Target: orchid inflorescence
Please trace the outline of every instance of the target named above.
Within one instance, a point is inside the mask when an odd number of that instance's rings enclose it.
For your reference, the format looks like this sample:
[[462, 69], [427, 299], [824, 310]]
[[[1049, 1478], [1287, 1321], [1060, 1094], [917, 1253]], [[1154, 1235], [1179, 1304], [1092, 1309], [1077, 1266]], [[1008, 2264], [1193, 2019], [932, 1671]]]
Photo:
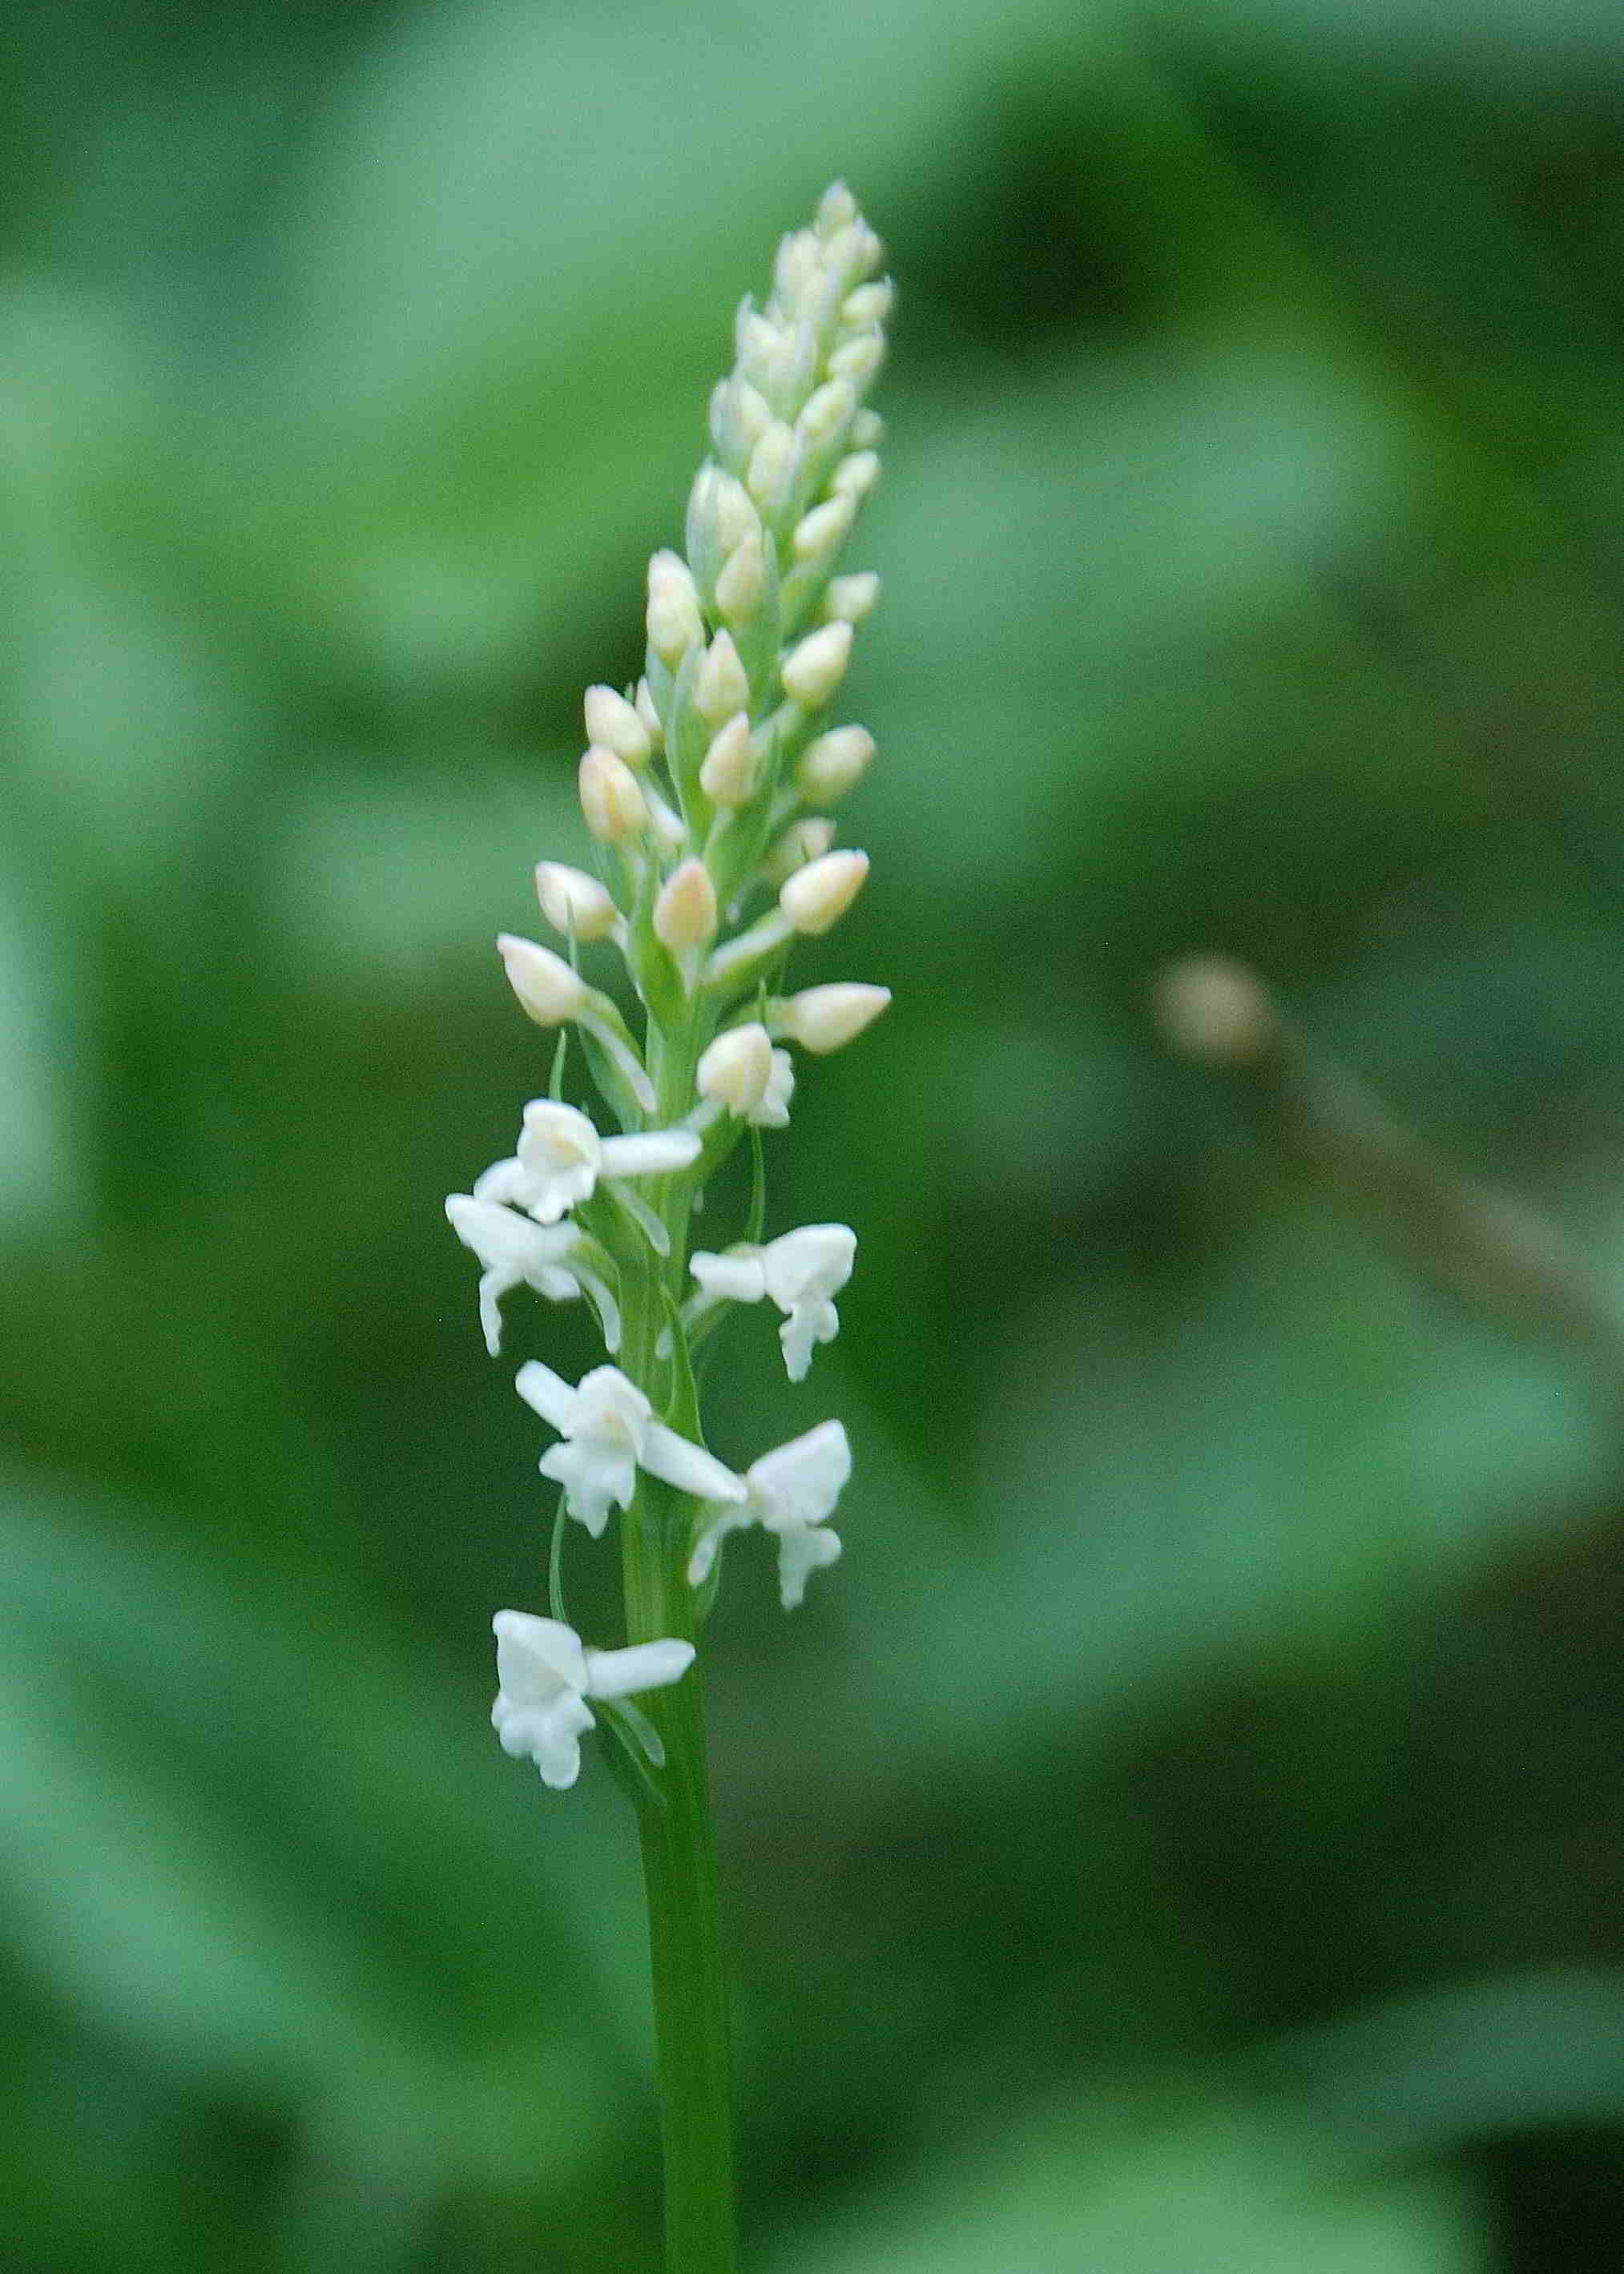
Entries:
[[[497, 942], [515, 997], [533, 1021], [559, 1034], [549, 1093], [525, 1104], [515, 1150], [445, 1204], [454, 1230], [480, 1263], [479, 1314], [488, 1350], [500, 1353], [505, 1298], [526, 1285], [549, 1301], [585, 1300], [610, 1359], [572, 1383], [537, 1359], [518, 1368], [518, 1394], [556, 1434], [539, 1467], [561, 1487], [548, 1617], [506, 1609], [496, 1615], [500, 1689], [492, 1717], [503, 1746], [560, 1789], [574, 1784], [594, 1700], [647, 1785], [664, 1763], [658, 1734], [629, 1698], [681, 1682], [695, 1655], [690, 1636], [710, 1603], [726, 1534], [755, 1525], [777, 1535], [782, 1603], [799, 1605], [808, 1577], [841, 1552], [829, 1521], [852, 1465], [844, 1427], [828, 1419], [734, 1472], [702, 1445], [692, 1359], [731, 1306], [774, 1306], [788, 1379], [799, 1384], [838, 1325], [834, 1301], [854, 1266], [855, 1236], [845, 1224], [801, 1225], [765, 1241], [763, 1133], [787, 1126], [796, 1081], [790, 1049], [827, 1053], [859, 1035], [890, 1000], [885, 988], [846, 983], [779, 991], [795, 937], [830, 930], [863, 887], [867, 855], [836, 846], [832, 809], [872, 762], [875, 743], [863, 727], [830, 721], [854, 635], [879, 597], [874, 574], [835, 574], [838, 556], [879, 472], [880, 419], [862, 401], [881, 365], [891, 295], [876, 237], [840, 183], [778, 249], [770, 298], [739, 309], [734, 366], [710, 398], [711, 447], [689, 495], [684, 552], [658, 551], [649, 563], [646, 670], [635, 687], [588, 689], [578, 793], [600, 873], [543, 860], [535, 874], [540, 910], [563, 952], [505, 933]], [[629, 1531], [627, 1649], [589, 1649], [564, 1616], [559, 1572], [566, 1517], [600, 1537], [615, 1509]], [[732, 1246], [688, 1254], [688, 1222], [703, 1187], [743, 1139], [753, 1154], [751, 1222]], [[619, 951], [640, 1007], [643, 1039], [583, 967], [599, 945]], [[575, 1036], [616, 1131], [562, 1098], [567, 1038]]]

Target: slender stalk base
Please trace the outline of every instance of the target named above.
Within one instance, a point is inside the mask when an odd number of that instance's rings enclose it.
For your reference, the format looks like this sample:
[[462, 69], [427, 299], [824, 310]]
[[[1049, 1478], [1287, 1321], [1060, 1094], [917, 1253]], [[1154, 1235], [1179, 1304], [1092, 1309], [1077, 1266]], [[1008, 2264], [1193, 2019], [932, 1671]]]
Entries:
[[[696, 1664], [676, 1686], [649, 1694], [644, 1703], [665, 1747], [662, 1805], [649, 1798], [639, 1808], [648, 1915], [664, 2150], [666, 2274], [733, 2274], [735, 2264], [732, 2083], [728, 2005], [719, 1930], [717, 1862], [710, 1811], [700, 1672]], [[688, 1502], [647, 1474], [640, 1474], [636, 1496], [620, 1531], [628, 1642], [695, 1637], [694, 1600], [687, 1578]], [[629, 1291], [625, 1326], [625, 1369], [658, 1399], [656, 1349], [667, 1320], [656, 1283]], [[703, 1037], [691, 1028], [666, 1048], [659, 1071], [662, 1110], [673, 1118], [691, 1092], [694, 1062]], [[685, 1276], [688, 1199], [666, 1184], [650, 1194], [671, 1238], [667, 1285], [680, 1296]]]
[[719, 1941], [715, 1855], [710, 1823], [701, 1698], [696, 1673], [691, 1672], [673, 1695], [662, 1724], [667, 1755], [665, 1810], [647, 1804], [641, 1814], [662, 2109], [667, 2274], [732, 2274], [734, 2267], [732, 2096], [727, 2001]]

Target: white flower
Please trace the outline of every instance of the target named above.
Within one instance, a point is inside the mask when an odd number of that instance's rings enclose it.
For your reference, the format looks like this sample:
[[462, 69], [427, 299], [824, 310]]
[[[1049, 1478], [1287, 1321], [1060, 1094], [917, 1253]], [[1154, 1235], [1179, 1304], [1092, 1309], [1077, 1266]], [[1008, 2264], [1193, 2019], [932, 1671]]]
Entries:
[[833, 1564], [842, 1552], [840, 1540], [826, 1525], [852, 1469], [849, 1444], [842, 1424], [831, 1419], [759, 1458], [746, 1472], [747, 1498], [741, 1509], [723, 1509], [702, 1532], [692, 1552], [688, 1572], [690, 1585], [698, 1586], [709, 1577], [723, 1539], [728, 1532], [758, 1524], [778, 1537], [780, 1598], [786, 1611], [801, 1605], [809, 1573]]
[[493, 1617], [500, 1685], [491, 1717], [504, 1751], [514, 1758], [532, 1758], [547, 1787], [566, 1790], [575, 1783], [580, 1769], [579, 1736], [595, 1726], [586, 1698], [613, 1699], [680, 1681], [695, 1656], [693, 1645], [669, 1638], [613, 1652], [587, 1648], [575, 1630], [560, 1622], [506, 1608]]
[[619, 1312], [608, 1285], [583, 1261], [583, 1236], [573, 1224], [546, 1228], [485, 1196], [453, 1194], [446, 1201], [446, 1215], [459, 1239], [476, 1256], [483, 1270], [478, 1287], [479, 1314], [489, 1352], [500, 1355], [501, 1326], [499, 1306], [504, 1295], [526, 1284], [552, 1301], [566, 1301], [589, 1291], [598, 1306], [608, 1346], [613, 1352], [619, 1344]]
[[658, 1131], [640, 1135], [601, 1138], [589, 1118], [573, 1107], [539, 1098], [525, 1105], [516, 1157], [494, 1163], [475, 1184], [474, 1198], [515, 1203], [543, 1224], [552, 1224], [593, 1194], [600, 1178], [611, 1180], [668, 1173], [690, 1165], [701, 1150], [700, 1140], [687, 1130]]
[[855, 1233], [844, 1224], [822, 1224], [799, 1228], [761, 1247], [738, 1246], [721, 1255], [701, 1251], [692, 1257], [690, 1269], [707, 1296], [746, 1303], [770, 1298], [786, 1315], [780, 1333], [788, 1377], [797, 1382], [807, 1376], [815, 1344], [832, 1342], [838, 1329], [838, 1317], [831, 1299], [850, 1279], [855, 1255]]
[[637, 1467], [698, 1498], [732, 1503], [744, 1501], [743, 1482], [707, 1452], [654, 1419], [649, 1398], [621, 1372], [610, 1365], [592, 1369], [575, 1388], [546, 1367], [532, 1359], [520, 1368], [515, 1385], [520, 1395], [564, 1440], [542, 1456], [540, 1472], [564, 1486], [568, 1509], [595, 1538], [602, 1534], [612, 1502], [626, 1510], [633, 1498]]

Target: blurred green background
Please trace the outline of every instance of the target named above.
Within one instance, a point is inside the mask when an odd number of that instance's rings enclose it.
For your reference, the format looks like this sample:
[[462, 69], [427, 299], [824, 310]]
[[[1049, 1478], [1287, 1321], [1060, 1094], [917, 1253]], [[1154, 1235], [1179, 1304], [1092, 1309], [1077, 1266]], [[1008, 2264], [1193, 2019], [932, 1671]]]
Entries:
[[[883, 752], [846, 825], [876, 863], [860, 910], [796, 968], [896, 989], [876, 1034], [804, 1074], [795, 1128], [773, 1148], [773, 1224], [846, 1216], [863, 1242], [840, 1341], [792, 1397], [768, 1332], [734, 1330], [712, 1441], [733, 1454], [839, 1412], [858, 1449], [843, 1567], [781, 1621], [766, 1555], [735, 1549], [712, 1644], [714, 1754], [738, 1980], [748, 2263], [763, 2274], [1580, 2274], [1624, 2263], [1624, 1454], [1615, 1424], [1563, 1358], [1462, 1313], [1281, 1162], [1222, 1081], [1168, 1060], [1145, 1013], [1148, 978], [1175, 953], [1241, 953], [1419, 1130], [1565, 1223], [1624, 1299], [1624, 19], [1613, 0], [1299, 0], [783, 6], [16, 0], [0, 22], [0, 2264], [14, 2274], [643, 2274], [658, 2263], [658, 2186], [635, 1842], [602, 1762], [556, 1801], [492, 1741], [491, 1610], [538, 1600], [537, 1427], [479, 1345], [472, 1280], [440, 1201], [508, 1148], [546, 1054], [501, 984], [491, 934], [535, 929], [529, 864], [582, 850], [571, 787], [583, 684], [635, 674], [643, 557], [675, 535], [733, 304], [833, 173], [846, 174], [887, 240], [900, 290], [885, 480], [851, 560], [887, 581], [848, 688]], [[515, 1305], [514, 1351], [584, 1362], [579, 1321]]]

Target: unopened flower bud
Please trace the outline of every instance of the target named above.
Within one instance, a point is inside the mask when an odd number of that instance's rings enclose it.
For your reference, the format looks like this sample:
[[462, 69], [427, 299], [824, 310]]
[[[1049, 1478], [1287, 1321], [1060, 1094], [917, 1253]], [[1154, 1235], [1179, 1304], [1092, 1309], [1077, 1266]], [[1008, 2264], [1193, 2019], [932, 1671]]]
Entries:
[[848, 380], [836, 378], [820, 386], [803, 406], [796, 423], [812, 449], [826, 448], [853, 417], [856, 410], [856, 395]]
[[727, 559], [716, 581], [717, 608], [729, 622], [743, 623], [755, 615], [760, 606], [765, 585], [766, 565], [762, 536], [758, 528], [748, 532]]
[[735, 354], [741, 369], [756, 373], [769, 365], [778, 350], [782, 335], [779, 326], [756, 307], [752, 297], [747, 295], [737, 311], [734, 327]]
[[800, 300], [818, 278], [823, 250], [816, 235], [812, 230], [801, 230], [786, 236], [779, 244], [774, 263], [775, 291], [791, 305]]
[[779, 907], [797, 930], [812, 937], [827, 932], [850, 907], [865, 881], [870, 863], [864, 852], [845, 849], [827, 852], [789, 877], [779, 892]]
[[715, 804], [737, 808], [747, 803], [754, 794], [757, 770], [757, 758], [747, 712], [741, 710], [715, 734], [700, 768], [700, 786]]
[[749, 683], [731, 634], [724, 629], [716, 635], [699, 668], [694, 684], [694, 707], [709, 724], [717, 727], [748, 704]]
[[890, 315], [894, 297], [894, 288], [890, 279], [882, 279], [857, 287], [842, 304], [841, 315], [843, 321], [853, 327], [866, 328], [883, 324]]
[[779, 886], [797, 870], [827, 853], [834, 841], [835, 825], [831, 820], [821, 817], [802, 818], [784, 832], [770, 848], [761, 868], [768, 883]]
[[831, 487], [836, 497], [848, 497], [855, 504], [868, 495], [879, 479], [881, 466], [877, 454], [870, 449], [853, 452], [842, 458], [837, 465], [831, 478]]
[[651, 746], [658, 747], [663, 740], [663, 726], [646, 677], [638, 680], [635, 698], [635, 708], [650, 736]]
[[646, 800], [632, 770], [611, 750], [595, 745], [587, 750], [580, 764], [578, 780], [580, 801], [588, 828], [601, 841], [619, 844], [644, 829], [649, 817]]
[[862, 1033], [881, 1013], [891, 999], [890, 989], [861, 983], [834, 983], [805, 990], [773, 1005], [778, 1030], [811, 1052], [821, 1054], [837, 1050]]
[[877, 602], [881, 589], [881, 580], [876, 572], [865, 571], [832, 577], [825, 591], [820, 612], [825, 621], [844, 621], [854, 626], [865, 621]]
[[662, 661], [674, 670], [688, 649], [703, 641], [703, 629], [697, 592], [688, 568], [674, 553], [664, 549], [653, 554], [649, 567], [647, 625], [650, 644]]
[[819, 235], [826, 237], [859, 218], [860, 211], [856, 200], [843, 180], [835, 180], [824, 192], [816, 208], [814, 225]]
[[675, 955], [707, 945], [718, 929], [718, 909], [713, 884], [703, 862], [693, 856], [680, 863], [665, 881], [655, 902], [651, 921], [657, 937]]
[[696, 1071], [696, 1087], [702, 1097], [724, 1105], [741, 1118], [762, 1103], [772, 1071], [772, 1045], [765, 1028], [757, 1022], [730, 1028], [719, 1035], [701, 1057]]
[[834, 804], [858, 782], [874, 757], [876, 746], [872, 735], [862, 726], [852, 725], [831, 729], [816, 738], [802, 753], [796, 769], [796, 783], [801, 795], [809, 802], [822, 807]]
[[793, 542], [794, 555], [801, 561], [815, 561], [833, 553], [849, 532], [855, 516], [855, 503], [853, 497], [837, 494], [820, 504], [801, 518], [794, 530]]
[[849, 662], [853, 635], [850, 624], [838, 619], [807, 636], [784, 658], [781, 667], [782, 682], [788, 696], [804, 709], [815, 710], [827, 704], [839, 686]]
[[852, 423], [851, 439], [854, 446], [860, 448], [876, 448], [884, 436], [884, 422], [879, 412], [865, 407], [857, 412]]
[[587, 689], [583, 703], [588, 742], [605, 747], [628, 764], [636, 767], [645, 764], [651, 755], [652, 744], [649, 730], [632, 704], [611, 687], [597, 684]]
[[846, 379], [860, 392], [867, 387], [876, 374], [883, 359], [884, 347], [883, 338], [876, 328], [859, 333], [835, 349], [829, 358], [829, 368], [832, 375]]
[[741, 482], [713, 465], [706, 464], [696, 477], [690, 499], [689, 524], [696, 540], [709, 543], [715, 558], [726, 559], [750, 532], [759, 532], [759, 517]]
[[746, 460], [773, 418], [765, 398], [745, 378], [735, 376], [718, 384], [710, 401], [710, 431], [717, 446], [734, 463]]
[[587, 1001], [589, 990], [569, 964], [551, 951], [523, 937], [503, 933], [496, 940], [511, 985], [523, 1008], [532, 1020], [545, 1027], [554, 1027], [576, 1015]]
[[878, 236], [860, 215], [839, 227], [828, 239], [824, 251], [824, 259], [829, 269], [838, 275], [853, 278], [869, 276], [880, 262], [883, 250]]
[[793, 430], [776, 418], [765, 428], [751, 452], [746, 477], [747, 488], [763, 513], [771, 516], [781, 509], [793, 486], [799, 456]]
[[535, 880], [540, 911], [557, 931], [587, 943], [606, 937], [618, 920], [618, 909], [610, 893], [596, 877], [569, 865], [543, 861], [536, 867]]

